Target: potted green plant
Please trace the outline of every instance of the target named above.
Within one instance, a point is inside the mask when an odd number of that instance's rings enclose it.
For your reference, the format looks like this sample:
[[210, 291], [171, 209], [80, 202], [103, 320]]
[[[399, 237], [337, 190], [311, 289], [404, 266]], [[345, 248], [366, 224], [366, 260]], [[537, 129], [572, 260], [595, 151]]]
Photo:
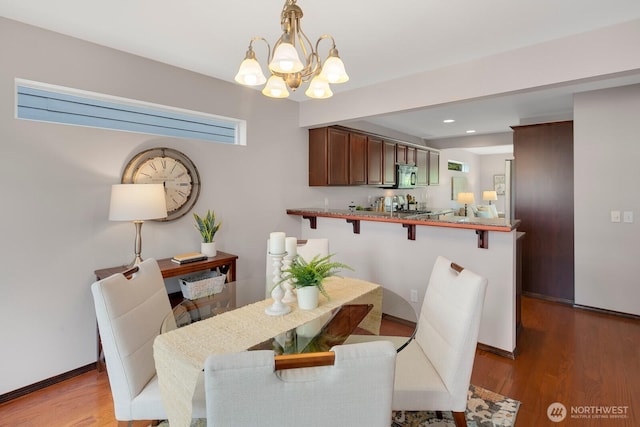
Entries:
[[343, 263], [331, 261], [331, 258], [336, 254], [330, 254], [323, 257], [319, 255], [314, 256], [312, 260], [308, 262], [300, 256], [296, 256], [290, 266], [282, 270], [282, 276], [280, 282], [288, 281], [296, 290], [299, 308], [304, 309], [312, 309], [317, 307], [319, 293], [322, 293], [328, 300], [330, 298], [324, 287], [323, 283], [326, 278], [337, 275], [340, 270], [347, 269], [354, 271], [351, 267]]
[[216, 223], [216, 219], [215, 212], [211, 210], [207, 210], [205, 217], [200, 217], [198, 214], [194, 213], [195, 225], [194, 223], [195, 228], [199, 231], [202, 237], [201, 248], [201, 253], [211, 258], [217, 254], [214, 238], [221, 225], [221, 222]]

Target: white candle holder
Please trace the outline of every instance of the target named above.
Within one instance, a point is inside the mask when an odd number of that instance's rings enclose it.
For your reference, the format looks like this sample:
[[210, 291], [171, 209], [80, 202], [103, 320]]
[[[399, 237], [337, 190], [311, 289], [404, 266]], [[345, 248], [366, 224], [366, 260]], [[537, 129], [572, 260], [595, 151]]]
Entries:
[[[292, 303], [297, 302], [296, 296], [293, 292], [293, 286], [290, 280], [285, 280], [281, 285], [284, 290], [284, 295], [281, 302], [288, 303]], [[293, 261], [294, 257], [288, 254], [283, 258], [283, 270], [287, 270], [291, 265]]]
[[282, 302], [285, 293], [280, 284], [283, 258], [286, 256], [286, 252], [281, 254], [275, 254], [269, 253], [272, 259], [274, 288], [271, 292], [271, 296], [274, 300], [273, 304], [265, 309], [265, 313], [269, 315], [276, 316], [285, 315], [291, 311], [290, 307]]

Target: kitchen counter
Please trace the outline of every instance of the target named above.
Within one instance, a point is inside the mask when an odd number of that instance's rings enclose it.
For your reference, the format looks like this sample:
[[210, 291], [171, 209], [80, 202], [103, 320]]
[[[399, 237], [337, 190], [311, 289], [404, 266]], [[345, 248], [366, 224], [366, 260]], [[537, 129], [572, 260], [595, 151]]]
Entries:
[[[453, 210], [429, 208], [430, 213], [418, 212], [384, 212], [313, 208], [287, 209], [287, 214], [299, 223], [299, 234], [301, 239], [325, 238], [330, 241], [330, 252], [338, 255], [340, 262], [345, 262], [354, 269], [353, 276], [380, 284], [413, 303], [414, 310], [418, 311], [426, 289], [431, 267], [438, 256], [444, 256], [464, 267], [487, 278], [490, 284], [485, 300], [479, 336], [479, 348], [512, 358], [516, 355], [517, 303], [518, 293], [516, 283], [518, 265], [516, 254], [519, 221], [510, 222], [505, 219], [467, 218], [453, 215]], [[398, 306], [383, 304], [383, 312], [399, 318], [408, 318]]]
[[337, 209], [301, 208], [299, 209], [287, 209], [287, 215], [298, 215], [309, 220], [312, 229], [317, 228], [317, 217], [344, 219], [353, 225], [353, 233], [360, 234], [360, 221], [368, 221], [398, 223], [407, 228], [408, 240], [415, 240], [415, 226], [451, 227], [451, 228], [475, 229], [478, 236], [478, 247], [488, 248], [488, 231], [502, 232], [511, 232], [519, 226], [520, 220], [510, 221], [504, 218], [483, 218], [454, 216], [451, 209], [432, 209], [428, 212], [415, 213], [411, 212], [406, 213], [357, 210], [353, 211]]

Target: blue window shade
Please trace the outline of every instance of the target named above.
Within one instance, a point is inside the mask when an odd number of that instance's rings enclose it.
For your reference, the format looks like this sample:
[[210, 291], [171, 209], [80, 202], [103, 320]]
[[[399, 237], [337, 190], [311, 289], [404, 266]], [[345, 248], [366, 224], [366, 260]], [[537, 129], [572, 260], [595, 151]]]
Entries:
[[101, 99], [30, 87], [17, 85], [17, 118], [75, 125], [120, 130], [166, 136], [197, 139], [232, 144], [237, 144], [238, 123], [230, 119], [210, 118], [200, 115], [176, 112], [144, 106], [135, 106], [125, 102], [107, 101]]

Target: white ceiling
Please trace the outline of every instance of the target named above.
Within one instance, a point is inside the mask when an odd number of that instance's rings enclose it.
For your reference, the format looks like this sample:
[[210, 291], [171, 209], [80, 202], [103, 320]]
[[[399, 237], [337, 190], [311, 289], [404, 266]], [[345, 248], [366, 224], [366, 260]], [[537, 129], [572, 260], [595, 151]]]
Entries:
[[[640, 1], [634, 0], [459, 0], [299, 0], [298, 4], [303, 10], [302, 28], [314, 42], [321, 34], [333, 34], [350, 76], [350, 82], [331, 86], [335, 93], [372, 85], [402, 77], [640, 18]], [[0, 16], [12, 19], [232, 82], [252, 36], [261, 35], [273, 44], [280, 34], [280, 16], [283, 0], [226, 1], [218, 0], [55, 0], [0, 0]], [[524, 118], [572, 114], [572, 96], [574, 92], [640, 82], [640, 73], [609, 81], [599, 81], [489, 99], [458, 103], [370, 119], [372, 123], [426, 139], [448, 138], [465, 135], [468, 129], [482, 129], [483, 133], [506, 132]], [[255, 45], [256, 53], [262, 64], [267, 53], [264, 46]], [[443, 116], [457, 119], [453, 124], [442, 124]], [[319, 53], [326, 55], [328, 43], [322, 42]], [[302, 102], [304, 95], [299, 91], [291, 99]]]

